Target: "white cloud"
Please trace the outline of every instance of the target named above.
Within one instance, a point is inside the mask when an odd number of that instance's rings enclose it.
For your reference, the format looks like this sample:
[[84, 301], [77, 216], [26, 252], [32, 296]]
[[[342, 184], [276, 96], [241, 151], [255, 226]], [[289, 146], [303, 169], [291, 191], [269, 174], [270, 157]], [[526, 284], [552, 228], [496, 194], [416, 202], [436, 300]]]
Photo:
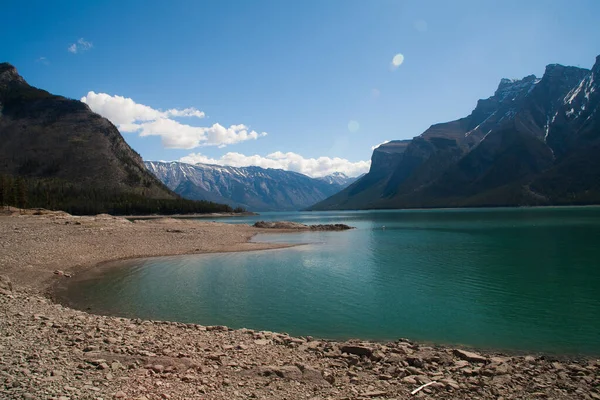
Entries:
[[225, 127], [217, 123], [207, 127], [201, 127], [184, 124], [171, 118], [193, 117], [202, 118], [206, 115], [201, 111], [194, 108], [159, 110], [136, 102], [131, 99], [116, 95], [112, 96], [105, 93], [96, 93], [91, 91], [80, 100], [88, 105], [92, 110], [105, 117], [115, 124], [121, 132], [137, 132], [141, 136], [160, 136], [165, 147], [170, 148], [177, 148], [190, 149], [201, 146], [224, 146], [248, 140], [253, 140], [268, 135], [264, 132], [250, 131], [248, 127], [242, 124]]
[[214, 159], [198, 153], [193, 153], [181, 158], [179, 161], [192, 164], [200, 163], [222, 165], [238, 167], [255, 166], [266, 168], [280, 169], [297, 172], [313, 177], [321, 177], [329, 175], [335, 172], [341, 172], [349, 176], [356, 176], [368, 172], [370, 165], [370, 161], [365, 161], [351, 162], [346, 159], [334, 157], [305, 158], [298, 154], [291, 152], [284, 153], [279, 151], [267, 155], [265, 157], [257, 155], [248, 156], [234, 152], [228, 152], [218, 159]]
[[400, 53], [398, 53], [392, 58], [391, 67], [393, 69], [395, 69], [402, 65], [404, 61], [404, 55]]
[[37, 63], [40, 63], [44, 65], [49, 65], [49, 62], [47, 58], [43, 56], [42, 56], [37, 59], [36, 60]]
[[390, 142], [390, 140], [385, 140], [385, 141], [376, 145], [371, 147], [371, 150], [374, 150], [382, 145]]
[[79, 38], [78, 41], [70, 45], [67, 49], [71, 53], [75, 54], [89, 50], [93, 47], [93, 43], [85, 40], [84, 38]]

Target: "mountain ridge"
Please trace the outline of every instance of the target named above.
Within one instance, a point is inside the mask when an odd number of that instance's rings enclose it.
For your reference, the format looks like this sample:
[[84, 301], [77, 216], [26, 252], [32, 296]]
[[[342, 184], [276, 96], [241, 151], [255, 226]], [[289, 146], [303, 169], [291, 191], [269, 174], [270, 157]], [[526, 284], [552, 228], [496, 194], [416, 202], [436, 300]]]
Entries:
[[[600, 93], [597, 86], [600, 79], [600, 55], [591, 69], [549, 64], [541, 78], [529, 75], [521, 79], [502, 79], [493, 95], [486, 99], [478, 100], [475, 108], [468, 116], [452, 121], [432, 125], [420, 135], [410, 140], [392, 141], [374, 149], [370, 171], [367, 175], [337, 194], [311, 207], [315, 210], [340, 209], [542, 205], [561, 204], [587, 204], [600, 202], [600, 195], [593, 178], [600, 170], [592, 158], [600, 145], [599, 121]], [[575, 193], [559, 189], [555, 180], [561, 180], [568, 187], [567, 177], [583, 165], [593, 171], [584, 182], [580, 179]]]
[[354, 178], [349, 178], [341, 173], [319, 178], [312, 178], [297, 172], [253, 166], [245, 167], [236, 167], [197, 163], [189, 164], [176, 161], [169, 162], [157, 161], [146, 161], [144, 166], [168, 187], [185, 198], [191, 199], [217, 201], [235, 207], [242, 207], [252, 211], [286, 211], [303, 209], [337, 192], [352, 182]]
[[110, 212], [116, 214], [131, 213], [176, 212], [224, 211], [229, 207], [204, 203], [185, 202], [146, 170], [141, 156], [127, 144], [116, 127], [108, 120], [95, 113], [85, 104], [79, 101], [56, 95], [29, 85], [12, 64], [0, 62], [0, 173], [2, 177], [2, 204], [15, 204], [14, 181], [19, 183], [20, 200], [18, 205], [62, 209], [71, 213], [82, 214]]

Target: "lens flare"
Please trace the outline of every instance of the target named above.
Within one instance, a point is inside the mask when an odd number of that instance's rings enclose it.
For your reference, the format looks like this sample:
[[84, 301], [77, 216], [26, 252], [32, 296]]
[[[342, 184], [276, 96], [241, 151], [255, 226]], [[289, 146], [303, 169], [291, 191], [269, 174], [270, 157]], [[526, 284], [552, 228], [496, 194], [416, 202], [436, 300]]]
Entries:
[[404, 55], [400, 53], [399, 53], [395, 55], [392, 60], [392, 65], [396, 68], [403, 64], [404, 60]]

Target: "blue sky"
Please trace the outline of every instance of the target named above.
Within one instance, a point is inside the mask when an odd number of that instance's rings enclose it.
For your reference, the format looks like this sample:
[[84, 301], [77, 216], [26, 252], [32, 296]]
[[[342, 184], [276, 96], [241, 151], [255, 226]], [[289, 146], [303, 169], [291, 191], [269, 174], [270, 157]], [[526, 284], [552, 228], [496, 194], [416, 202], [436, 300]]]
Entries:
[[[478, 100], [492, 95], [502, 77], [519, 78], [533, 73], [540, 77], [549, 62], [590, 68], [600, 51], [600, 4], [597, 0], [487, 1], [298, 0], [244, 1], [31, 1], [25, 0], [3, 3], [0, 30], [0, 59], [14, 64], [28, 83], [77, 100], [85, 96], [91, 107], [118, 124], [127, 142], [147, 160], [188, 160], [281, 167], [317, 176], [337, 170], [356, 175], [367, 168], [373, 146], [386, 140], [410, 138], [423, 132], [429, 125], [468, 115]], [[401, 52], [405, 62], [392, 69], [392, 57]]]

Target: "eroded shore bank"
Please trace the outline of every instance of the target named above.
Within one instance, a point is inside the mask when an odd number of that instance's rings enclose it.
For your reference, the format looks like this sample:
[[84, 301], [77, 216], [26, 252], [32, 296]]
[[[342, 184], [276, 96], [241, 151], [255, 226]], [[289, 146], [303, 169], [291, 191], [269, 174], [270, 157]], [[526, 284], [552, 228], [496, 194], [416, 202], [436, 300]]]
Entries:
[[[600, 399], [600, 361], [593, 359], [557, 359], [547, 356], [523, 355], [516, 356], [490, 352], [473, 353], [447, 347], [432, 347], [406, 341], [387, 343], [321, 341], [310, 337], [294, 338], [285, 334], [167, 322], [148, 321], [92, 315], [53, 303], [45, 295], [50, 286], [105, 261], [139, 257], [280, 248], [285, 245], [248, 242], [254, 234], [266, 231], [247, 226], [185, 220], [157, 219], [135, 222], [109, 216], [76, 217], [59, 214], [0, 216], [0, 275], [8, 277], [0, 282], [0, 398], [63, 399], [179, 399], [202, 398], [220, 399], [265, 398], [285, 399], [434, 398], [547, 398]], [[432, 381], [428, 386], [412, 396], [412, 391]]]

